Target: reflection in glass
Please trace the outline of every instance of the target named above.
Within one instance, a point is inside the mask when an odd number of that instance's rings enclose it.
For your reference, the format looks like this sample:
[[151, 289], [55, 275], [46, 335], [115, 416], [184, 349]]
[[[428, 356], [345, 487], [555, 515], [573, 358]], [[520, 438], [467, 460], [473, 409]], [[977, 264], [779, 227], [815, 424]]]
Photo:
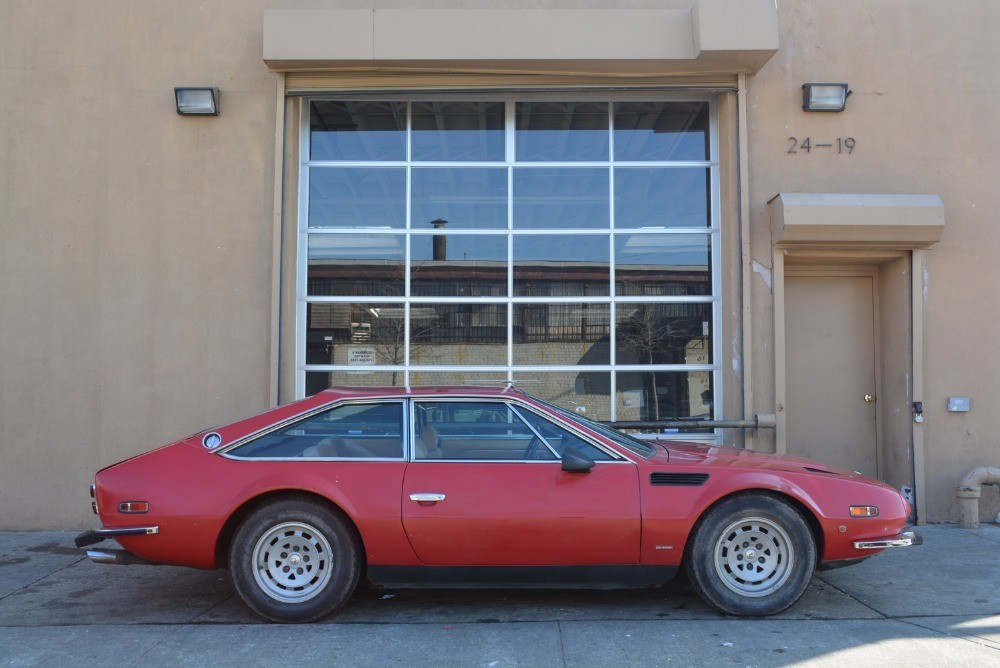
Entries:
[[455, 370], [438, 372], [417, 371], [411, 372], [410, 385], [450, 386], [463, 385], [474, 385], [484, 387], [504, 387], [507, 383], [507, 377], [505, 372], [471, 372]]
[[504, 102], [412, 102], [412, 118], [411, 160], [416, 161], [504, 161]]
[[308, 296], [402, 296], [404, 289], [404, 236], [392, 234], [311, 234], [308, 239]]
[[354, 101], [315, 101], [310, 103], [310, 159], [316, 161], [332, 160], [349, 161], [401, 161], [406, 159], [406, 102]]
[[615, 228], [711, 227], [710, 208], [709, 169], [700, 167], [684, 168], [616, 168], [614, 173], [615, 189]]
[[406, 328], [404, 306], [400, 304], [374, 303], [309, 303], [307, 307], [307, 330], [306, 363], [356, 366], [387, 365], [403, 364]]
[[[620, 421], [647, 421], [675, 419], [712, 419], [713, 405], [712, 373], [708, 371], [680, 371], [674, 372], [650, 371], [646, 372], [618, 372], [616, 378], [616, 419]], [[686, 429], [682, 431], [697, 431]]]
[[620, 234], [615, 236], [615, 260], [616, 294], [624, 296], [656, 295], [661, 296], [698, 296], [711, 294], [711, 237], [707, 234]]
[[507, 364], [507, 304], [413, 304], [411, 308], [410, 343], [410, 360], [412, 364], [494, 365]]
[[[613, 457], [584, 439], [547, 418], [544, 418], [531, 410], [525, 410], [521, 412], [525, 420], [561, 460], [568, 448], [574, 448], [577, 452], [594, 461], [603, 461], [612, 460]], [[540, 458], [535, 455], [534, 459]]]
[[507, 170], [503, 168], [465, 168], [414, 168], [411, 173], [411, 225], [413, 229], [420, 229], [436, 220], [446, 220], [450, 229], [506, 229], [508, 216], [507, 199]]
[[517, 102], [516, 107], [516, 160], [521, 161], [603, 161], [609, 158], [609, 129], [608, 104], [603, 102]]
[[548, 365], [601, 365], [610, 363], [610, 304], [550, 304], [514, 304], [514, 364], [527, 366]]
[[563, 235], [515, 235], [513, 240], [514, 264], [514, 291], [516, 296], [603, 296], [609, 294], [610, 286], [609, 251], [608, 235], [580, 235], [570, 238]]
[[405, 222], [406, 170], [401, 168], [317, 168], [310, 170], [308, 227], [367, 228], [375, 227], [388, 228], [404, 228]]
[[614, 104], [614, 133], [615, 161], [664, 161], [707, 160], [709, 156], [709, 103], [704, 101], [677, 102], [623, 102]]
[[712, 305], [708, 303], [662, 303], [618, 303], [616, 309], [616, 359], [618, 364], [711, 364], [711, 327]]
[[513, 185], [514, 229], [583, 229], [606, 228], [610, 227], [610, 202], [608, 170], [603, 168], [515, 168]]
[[516, 386], [523, 391], [568, 410], [598, 421], [606, 421], [611, 419], [610, 382], [610, 372], [540, 372], [519, 370], [515, 369], [514, 376]]
[[[474, 236], [458, 234], [439, 234], [434, 236], [416, 235], [411, 236], [411, 294], [417, 296], [507, 296], [507, 235]], [[444, 228], [444, 220], [437, 227]]]
[[375, 387], [402, 386], [404, 382], [404, 374], [401, 370], [397, 372], [342, 371], [310, 371], [305, 373], [305, 396], [311, 396], [330, 387], [339, 386], [356, 386]]

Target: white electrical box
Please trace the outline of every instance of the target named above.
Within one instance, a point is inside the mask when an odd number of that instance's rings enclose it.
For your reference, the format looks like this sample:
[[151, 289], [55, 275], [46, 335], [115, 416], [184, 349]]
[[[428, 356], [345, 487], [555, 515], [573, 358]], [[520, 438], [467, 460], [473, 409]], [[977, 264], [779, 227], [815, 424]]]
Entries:
[[970, 412], [970, 398], [966, 397], [948, 397], [947, 410], [950, 412]]

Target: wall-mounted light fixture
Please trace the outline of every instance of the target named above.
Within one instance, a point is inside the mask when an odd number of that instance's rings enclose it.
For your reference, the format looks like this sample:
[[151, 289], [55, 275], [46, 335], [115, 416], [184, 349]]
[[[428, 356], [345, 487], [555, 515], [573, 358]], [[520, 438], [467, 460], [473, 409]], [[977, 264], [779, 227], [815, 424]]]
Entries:
[[848, 89], [848, 83], [806, 83], [802, 85], [803, 91], [803, 111], [812, 111], [840, 112], [845, 110], [847, 97], [853, 92]]
[[174, 87], [177, 113], [183, 116], [192, 115], [219, 115], [220, 111], [219, 102], [219, 89], [212, 87]]

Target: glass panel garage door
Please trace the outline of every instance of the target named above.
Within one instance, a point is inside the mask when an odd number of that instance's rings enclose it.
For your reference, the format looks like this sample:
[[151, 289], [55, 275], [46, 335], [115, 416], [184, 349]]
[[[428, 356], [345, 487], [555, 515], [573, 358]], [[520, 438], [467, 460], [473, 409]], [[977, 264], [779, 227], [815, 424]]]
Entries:
[[719, 292], [719, 204], [714, 99], [566, 99], [542, 94], [525, 98], [417, 99], [314, 99], [305, 104], [302, 121], [297, 334], [297, 393], [304, 397], [331, 385], [516, 384], [524, 390], [599, 420], [658, 420], [713, 417], [717, 413]]

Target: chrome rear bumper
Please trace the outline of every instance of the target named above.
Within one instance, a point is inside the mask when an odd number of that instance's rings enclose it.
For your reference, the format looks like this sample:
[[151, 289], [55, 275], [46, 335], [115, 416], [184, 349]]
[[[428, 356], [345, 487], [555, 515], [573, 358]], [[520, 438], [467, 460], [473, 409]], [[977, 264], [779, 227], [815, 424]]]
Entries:
[[150, 535], [159, 533], [159, 526], [148, 526], [146, 527], [135, 527], [112, 529], [99, 529], [86, 531], [77, 535], [74, 542], [77, 547], [83, 547], [101, 542], [107, 538], [111, 538], [119, 536], [138, 535]]
[[882, 539], [855, 541], [853, 544], [855, 549], [863, 550], [870, 549], [881, 549], [895, 547], [905, 547], [923, 544], [923, 537], [912, 531], [902, 532], [902, 533], [895, 537]]

